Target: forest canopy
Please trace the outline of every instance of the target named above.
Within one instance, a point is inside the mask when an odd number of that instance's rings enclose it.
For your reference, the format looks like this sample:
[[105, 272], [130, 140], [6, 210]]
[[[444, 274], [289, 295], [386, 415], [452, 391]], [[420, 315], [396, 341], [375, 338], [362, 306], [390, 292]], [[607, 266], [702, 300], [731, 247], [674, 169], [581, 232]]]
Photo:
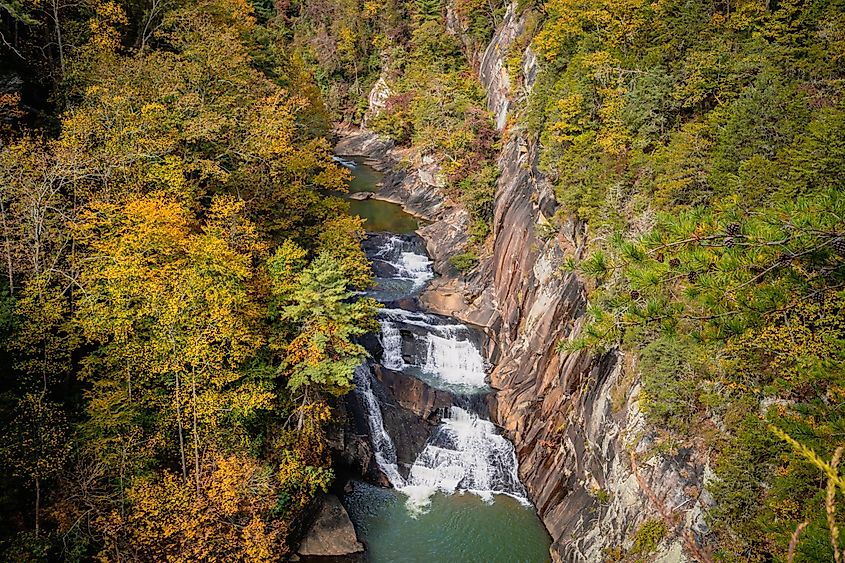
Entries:
[[[357, 338], [376, 329], [373, 301], [351, 299], [373, 281], [360, 245], [365, 227], [335, 194], [344, 191], [348, 175], [334, 163], [327, 136], [333, 123], [362, 124], [439, 169], [443, 191], [470, 213], [469, 243], [453, 256], [450, 264], [469, 277], [490, 253], [501, 145], [516, 140], [532, 160], [531, 176], [554, 192], [555, 213], [537, 226], [537, 245], [567, 239], [559, 275], [578, 274], [588, 299], [585, 328], [560, 344], [560, 354], [619, 354], [630, 373], [618, 395], [631, 394], [656, 438], [648, 456], [695, 448], [709, 461], [707, 543], [716, 561], [842, 561], [845, 541], [842, 465], [845, 407], [845, 5], [842, 0], [521, 0], [510, 4], [497, 0], [201, 0], [0, 0], [0, 187], [0, 374], [0, 453], [1, 556], [11, 560], [279, 560], [304, 508], [332, 481], [325, 436], [333, 397], [350, 391], [352, 370], [366, 355]], [[480, 56], [506, 13], [523, 24], [502, 57], [510, 85], [508, 121], [494, 124], [478, 76]], [[640, 536], [630, 551], [610, 549], [609, 561], [638, 561], [654, 538]], [[655, 519], [644, 530], [662, 537], [667, 527]]]
[[2, 226], [2, 360], [0, 453], [4, 486], [0, 496], [2, 560], [226, 560], [277, 561], [287, 553], [287, 537], [317, 492], [327, 488], [333, 477], [324, 441], [332, 397], [350, 389], [353, 369], [367, 354], [353, 339], [374, 329], [375, 303], [366, 299], [350, 302], [351, 291], [370, 285], [369, 267], [360, 246], [364, 226], [335, 194], [345, 189], [348, 174], [333, 162], [324, 105], [309, 73], [281, 40], [283, 30], [258, 19], [252, 6], [236, 0], [212, 0], [200, 2], [52, 3], [2, 3], [4, 41], [16, 30], [11, 62], [27, 86], [4, 96], [0, 170]]

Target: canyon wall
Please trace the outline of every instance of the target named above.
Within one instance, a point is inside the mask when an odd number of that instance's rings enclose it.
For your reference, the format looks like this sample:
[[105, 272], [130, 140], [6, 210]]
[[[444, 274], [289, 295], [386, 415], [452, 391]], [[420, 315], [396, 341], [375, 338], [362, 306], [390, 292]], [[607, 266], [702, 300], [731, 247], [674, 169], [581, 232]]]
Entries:
[[[578, 258], [584, 253], [586, 227], [574, 219], [556, 218], [556, 228], [548, 227], [557, 207], [550, 185], [538, 170], [539, 144], [515, 123], [520, 101], [529, 95], [538, 71], [536, 58], [529, 48], [523, 49], [520, 79], [511, 81], [504, 58], [525, 32], [525, 21], [513, 3], [482, 57], [478, 74], [488, 94], [488, 106], [506, 139], [499, 160], [501, 175], [497, 188], [492, 252], [483, 268], [490, 303], [495, 312], [486, 326], [499, 354], [490, 381], [498, 391], [493, 416], [516, 444], [521, 477], [554, 541], [551, 554], [558, 561], [602, 561], [630, 548], [637, 529], [647, 519], [658, 518], [678, 522], [661, 544], [653, 560], [676, 561], [684, 559], [681, 536], [691, 539], [706, 532], [701, 510], [710, 500], [703, 491], [706, 463], [691, 449], [662, 454], [651, 452], [655, 436], [638, 407], [639, 388], [632, 360], [614, 352], [596, 359], [587, 353], [560, 353], [558, 344], [577, 335], [582, 328], [586, 302], [585, 287], [575, 274], [561, 270], [566, 255]], [[638, 475], [632, 470], [631, 453], [638, 462]]]
[[[478, 75], [487, 92], [489, 108], [504, 139], [498, 162], [501, 172], [496, 191], [493, 235], [476, 270], [462, 276], [448, 264], [448, 257], [464, 248], [469, 215], [443, 192], [436, 161], [397, 147], [367, 131], [345, 132], [337, 151], [343, 154], [364, 154], [387, 173], [379, 196], [403, 204], [407, 210], [430, 222], [419, 231], [440, 275], [420, 298], [426, 308], [482, 327], [488, 337], [487, 356], [495, 366], [489, 379], [497, 392], [490, 410], [494, 420], [515, 444], [521, 479], [554, 541], [551, 551], [554, 561], [595, 562], [620, 557], [631, 549], [638, 528], [647, 520], [667, 521], [668, 532], [649, 559], [664, 562], [686, 560], [687, 543], [697, 541], [708, 532], [702, 513], [712, 501], [703, 489], [710, 472], [702, 455], [691, 449], [666, 452], [654, 452], [656, 434], [638, 408], [639, 387], [634, 360], [615, 351], [598, 358], [587, 352], [560, 352], [559, 344], [578, 335], [583, 326], [587, 298], [584, 285], [576, 274], [561, 269], [567, 254], [579, 259], [585, 251], [587, 227], [574, 218], [554, 217], [558, 208], [551, 186], [538, 169], [539, 142], [519, 126], [518, 113], [539, 71], [536, 57], [529, 48], [523, 50], [520, 77], [513, 81], [504, 62], [515, 42], [524, 46], [525, 20], [513, 3], [485, 51], [469, 58], [478, 61]], [[632, 454], [639, 470], [632, 469]]]
[[[465, 242], [466, 214], [438, 190], [436, 166], [428, 162], [388, 177], [385, 193], [432, 223], [421, 230], [440, 276], [421, 299], [427, 308], [482, 326], [489, 337], [488, 355], [495, 365], [490, 382], [497, 391], [492, 410], [494, 420], [515, 444], [520, 466], [520, 476], [553, 540], [552, 555], [555, 561], [591, 562], [609, 559], [630, 549], [638, 527], [648, 519], [670, 520], [669, 531], [651, 558], [657, 561], [685, 561], [682, 536], [691, 541], [707, 532], [702, 513], [710, 499], [702, 489], [709, 470], [694, 450], [652, 453], [655, 436], [638, 407], [639, 386], [631, 359], [614, 352], [597, 359], [586, 352], [568, 353], [559, 351], [559, 343], [577, 335], [582, 328], [586, 303], [585, 287], [575, 274], [561, 269], [565, 256], [582, 257], [587, 229], [575, 219], [552, 219], [558, 209], [551, 187], [538, 169], [539, 143], [514, 123], [521, 102], [529, 95], [538, 71], [536, 58], [529, 48], [524, 50], [519, 81], [511, 80], [504, 60], [516, 41], [524, 40], [525, 20], [512, 4], [485, 51], [479, 58], [479, 76], [488, 94], [488, 106], [504, 139], [498, 163], [502, 172], [497, 186], [492, 243], [476, 272], [463, 277], [448, 266], [447, 256], [460, 250]], [[632, 470], [632, 452], [638, 462], [638, 472]], [[382, 149], [380, 159], [391, 154], [390, 146]]]

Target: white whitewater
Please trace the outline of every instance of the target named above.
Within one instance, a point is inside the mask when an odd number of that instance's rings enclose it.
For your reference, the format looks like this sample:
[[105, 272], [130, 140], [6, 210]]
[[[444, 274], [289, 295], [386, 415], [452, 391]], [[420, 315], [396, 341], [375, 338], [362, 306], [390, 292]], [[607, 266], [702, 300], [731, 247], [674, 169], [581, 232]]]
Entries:
[[486, 365], [480, 353], [471, 340], [459, 340], [452, 336], [442, 336], [432, 333], [426, 335], [427, 345], [425, 362], [422, 366], [422, 370], [427, 373], [438, 376], [446, 382], [451, 384], [472, 387], [481, 387], [485, 386], [486, 370]]
[[364, 363], [355, 369], [354, 378], [356, 389], [363, 399], [368, 414], [367, 419], [376, 460], [378, 466], [395, 488], [400, 490], [405, 486], [405, 482], [398, 469], [395, 447], [391, 438], [384, 427], [380, 405], [372, 390], [372, 373], [368, 365]]
[[346, 159], [336, 155], [334, 155], [333, 160], [342, 166], [351, 170], [357, 169], [357, 164], [354, 160]]
[[405, 363], [402, 354], [402, 337], [400, 331], [394, 324], [382, 318], [379, 322], [381, 326], [381, 343], [383, 348], [382, 365], [386, 368], [396, 371], [400, 371], [405, 368]]
[[[368, 421], [377, 464], [395, 488], [408, 496], [407, 507], [412, 516], [428, 510], [432, 496], [437, 493], [450, 494], [465, 490], [493, 503], [494, 494], [508, 494], [527, 504], [526, 493], [518, 478], [516, 456], [512, 444], [497, 432], [494, 424], [463, 408], [452, 406], [440, 425], [435, 430], [411, 467], [406, 480], [398, 469], [395, 445], [384, 427], [381, 407], [372, 389], [374, 377], [366, 363], [355, 370], [355, 383], [368, 412]], [[445, 317], [395, 308], [383, 308], [380, 313], [382, 356], [382, 366], [395, 371], [403, 371], [411, 378], [414, 373], [431, 376], [435, 384], [444, 384], [472, 393], [489, 390], [486, 384], [488, 367], [469, 327]], [[395, 274], [390, 278], [413, 281], [412, 291], [419, 289], [434, 276], [429, 258], [415, 251], [413, 244], [397, 236], [388, 236], [371, 257], [392, 264]], [[408, 347], [407, 354], [403, 353], [403, 338], [413, 339]]]
[[447, 384], [464, 387], [468, 390], [477, 389], [486, 389], [487, 364], [477, 346], [471, 339], [471, 331], [467, 326], [459, 323], [443, 324], [442, 318], [427, 314], [396, 309], [382, 309], [380, 322], [382, 329], [381, 343], [384, 349], [383, 364], [387, 369], [400, 370], [408, 366], [402, 356], [402, 337], [399, 327], [404, 324], [424, 329], [423, 334], [415, 332], [411, 335], [418, 344], [416, 348], [421, 354], [411, 365]]
[[433, 263], [426, 255], [415, 252], [407, 242], [398, 236], [390, 236], [376, 253], [376, 257], [388, 263], [396, 269], [397, 273], [393, 278], [412, 282], [412, 292], [421, 288], [434, 277]]
[[528, 503], [525, 490], [519, 481], [516, 456], [512, 444], [497, 432], [493, 423], [454, 405], [448, 416], [436, 430], [412, 466], [403, 491], [409, 496], [408, 506], [411, 511], [423, 511], [428, 508], [431, 496], [437, 492], [451, 494], [457, 491], [467, 491], [477, 495], [489, 502], [494, 500], [493, 494], [508, 494], [524, 503]]
[[367, 418], [377, 464], [394, 488], [408, 496], [406, 504], [411, 514], [422, 514], [429, 508], [431, 497], [437, 493], [452, 494], [459, 491], [468, 491], [492, 503], [494, 494], [507, 494], [527, 504], [526, 493], [518, 478], [516, 456], [511, 443], [497, 432], [493, 423], [459, 407], [451, 406], [449, 414], [435, 431], [411, 468], [407, 479], [403, 478], [398, 469], [395, 446], [384, 426], [380, 405], [372, 390], [372, 373], [365, 363], [355, 370], [356, 389], [363, 399], [368, 414]]

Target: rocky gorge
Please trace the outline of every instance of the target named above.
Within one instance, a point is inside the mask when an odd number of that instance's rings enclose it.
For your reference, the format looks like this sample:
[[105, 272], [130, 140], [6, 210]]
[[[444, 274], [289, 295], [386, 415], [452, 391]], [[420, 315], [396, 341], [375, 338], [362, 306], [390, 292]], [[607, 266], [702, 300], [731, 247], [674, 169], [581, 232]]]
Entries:
[[[635, 532], [645, 521], [659, 519], [671, 524], [656, 551], [657, 561], [682, 561], [708, 531], [702, 513], [711, 501], [703, 486], [710, 473], [703, 456], [692, 448], [662, 453], [651, 451], [655, 436], [638, 407], [639, 388], [633, 360], [613, 351], [598, 358], [586, 352], [561, 352], [559, 343], [575, 337], [582, 327], [587, 298], [583, 281], [561, 268], [566, 255], [578, 256], [583, 252], [586, 226], [573, 219], [555, 217], [557, 206], [549, 184], [538, 169], [538, 142], [517, 126], [509, 126], [509, 117], [519, 110], [519, 99], [530, 92], [537, 62], [529, 48], [523, 52], [520, 78], [510, 77], [503, 57], [525, 30], [525, 22], [512, 4], [489, 45], [479, 56], [478, 75], [487, 92], [488, 105], [504, 138], [497, 164], [501, 172], [496, 189], [492, 240], [476, 269], [464, 277], [449, 265], [448, 258], [466, 244], [469, 219], [467, 212], [443, 192], [436, 159], [415, 155], [364, 129], [342, 130], [336, 153], [362, 155], [387, 175], [376, 197], [401, 204], [409, 212], [428, 221], [419, 231], [439, 275], [419, 298], [427, 309], [481, 327], [486, 335], [485, 354], [495, 365], [489, 380], [496, 392], [490, 404], [492, 419], [515, 445], [521, 479], [553, 541], [551, 552], [554, 561], [601, 561], [615, 550], [631, 548]], [[436, 410], [437, 398], [420, 391], [391, 387], [423, 419]], [[377, 111], [383, 92], [370, 95], [371, 111]], [[389, 382], [389, 372], [378, 377]]]

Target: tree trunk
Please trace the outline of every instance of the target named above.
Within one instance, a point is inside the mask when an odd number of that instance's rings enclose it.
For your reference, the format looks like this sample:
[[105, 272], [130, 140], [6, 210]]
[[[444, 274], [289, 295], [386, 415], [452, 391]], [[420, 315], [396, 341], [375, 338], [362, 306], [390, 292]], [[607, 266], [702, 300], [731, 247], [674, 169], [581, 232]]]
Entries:
[[39, 534], [40, 530], [40, 477], [35, 477], [36, 500], [35, 501], [35, 532], [36, 538]]
[[307, 403], [308, 399], [308, 388], [306, 385], [304, 390], [302, 402], [299, 410], [299, 414], [297, 424], [297, 431], [301, 431], [303, 426], [304, 420], [304, 408]]
[[199, 445], [197, 425], [197, 418], [196, 409], [197, 405], [196, 384], [196, 375], [195, 368], [192, 366], [192, 399], [193, 427], [192, 431], [193, 435], [193, 441], [195, 472], [196, 493], [200, 494], [200, 473], [199, 450]]
[[181, 460], [181, 467], [183, 478], [187, 478], [186, 463], [182, 422], [181, 401], [181, 380], [177, 371], [176, 376], [176, 394], [177, 424], [179, 444]]
[[9, 284], [10, 295], [14, 295], [13, 267], [10, 238], [6, 214], [5, 205], [1, 196], [0, 198], [0, 213], [2, 213], [2, 226], [4, 233], [4, 242], [7, 266], [7, 272]]
[[61, 76], [62, 80], [65, 75], [65, 65], [63, 43], [60, 23], [58, 10], [59, 6], [59, 0], [53, 0], [52, 3], [54, 25], [55, 27], [57, 44]]

